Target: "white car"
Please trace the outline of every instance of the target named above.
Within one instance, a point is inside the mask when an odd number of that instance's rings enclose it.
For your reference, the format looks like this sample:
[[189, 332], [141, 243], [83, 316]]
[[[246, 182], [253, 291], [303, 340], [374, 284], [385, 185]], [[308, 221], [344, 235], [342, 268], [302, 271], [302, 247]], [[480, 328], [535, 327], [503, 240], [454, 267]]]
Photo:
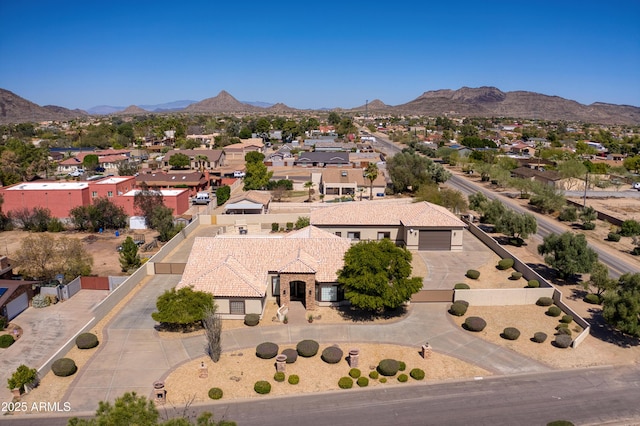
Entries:
[[635, 189], [640, 191], [640, 182], [633, 182], [632, 185], [632, 189]]
[[234, 178], [244, 178], [246, 174], [242, 171], [234, 171], [233, 174]]
[[83, 175], [84, 174], [84, 170], [82, 169], [77, 169], [76, 171], [72, 172], [69, 173], [68, 176], [77, 177], [79, 177]]

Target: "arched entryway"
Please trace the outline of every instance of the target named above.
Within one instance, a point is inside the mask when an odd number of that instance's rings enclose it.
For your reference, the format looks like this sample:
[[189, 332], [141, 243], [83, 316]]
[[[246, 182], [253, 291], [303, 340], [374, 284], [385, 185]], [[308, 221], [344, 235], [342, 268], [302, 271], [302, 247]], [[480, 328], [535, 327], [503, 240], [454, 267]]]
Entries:
[[290, 290], [289, 288], [290, 295], [290, 301], [301, 301], [304, 305], [306, 298], [305, 292], [306, 288], [306, 284], [305, 281], [295, 280], [290, 282]]

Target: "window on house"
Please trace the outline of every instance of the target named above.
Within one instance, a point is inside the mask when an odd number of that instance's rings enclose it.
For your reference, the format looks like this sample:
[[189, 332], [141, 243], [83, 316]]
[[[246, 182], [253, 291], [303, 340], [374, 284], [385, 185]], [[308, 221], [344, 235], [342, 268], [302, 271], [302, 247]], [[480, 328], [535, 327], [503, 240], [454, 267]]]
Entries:
[[98, 196], [98, 192], [96, 191], [92, 191], [92, 198], [96, 198]]
[[245, 301], [243, 300], [234, 300], [230, 301], [230, 314], [234, 314], [243, 315], [245, 314]]
[[339, 237], [343, 236], [341, 235], [343, 234], [339, 231], [335, 232], [335, 235]]
[[327, 302], [334, 302], [338, 300], [338, 287], [339, 286], [336, 285], [332, 286], [325, 286], [321, 287], [320, 301]]
[[113, 197], [113, 191], [108, 191], [107, 194], [108, 197]]
[[280, 277], [278, 276], [273, 276], [271, 277], [272, 289], [272, 295], [276, 296], [279, 295], [280, 291]]
[[384, 238], [390, 239], [390, 232], [378, 232], [377, 235], [377, 239], [379, 240], [386, 239]]
[[348, 238], [352, 240], [360, 240], [360, 232], [348, 232], [347, 235]]

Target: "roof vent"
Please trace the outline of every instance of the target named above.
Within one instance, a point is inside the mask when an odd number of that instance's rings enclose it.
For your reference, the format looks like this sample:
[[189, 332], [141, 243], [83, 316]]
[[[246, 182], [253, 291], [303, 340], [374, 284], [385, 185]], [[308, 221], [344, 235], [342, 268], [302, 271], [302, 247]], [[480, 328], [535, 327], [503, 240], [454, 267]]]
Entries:
[[346, 177], [347, 175], [347, 171], [342, 170], [344, 171], [341, 172], [341, 176]]

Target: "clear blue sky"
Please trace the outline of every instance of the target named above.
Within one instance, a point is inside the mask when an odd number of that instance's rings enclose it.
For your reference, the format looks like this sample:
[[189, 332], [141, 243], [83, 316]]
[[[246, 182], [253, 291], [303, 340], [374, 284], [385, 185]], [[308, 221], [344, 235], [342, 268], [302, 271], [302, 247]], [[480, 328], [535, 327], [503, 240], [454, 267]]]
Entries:
[[587, 104], [597, 101], [640, 106], [640, 0], [577, 1], [455, 1], [375, 2], [326, 0], [317, 2], [293, 1], [196, 1], [130, 0], [126, 1], [0, 0], [0, 86], [42, 106], [48, 104], [85, 109], [98, 105], [154, 104], [186, 99], [201, 101], [225, 90], [241, 101], [282, 102], [295, 108], [355, 107], [378, 98], [390, 106], [405, 103], [430, 90], [493, 86], [505, 91], [524, 90], [559, 96]]

